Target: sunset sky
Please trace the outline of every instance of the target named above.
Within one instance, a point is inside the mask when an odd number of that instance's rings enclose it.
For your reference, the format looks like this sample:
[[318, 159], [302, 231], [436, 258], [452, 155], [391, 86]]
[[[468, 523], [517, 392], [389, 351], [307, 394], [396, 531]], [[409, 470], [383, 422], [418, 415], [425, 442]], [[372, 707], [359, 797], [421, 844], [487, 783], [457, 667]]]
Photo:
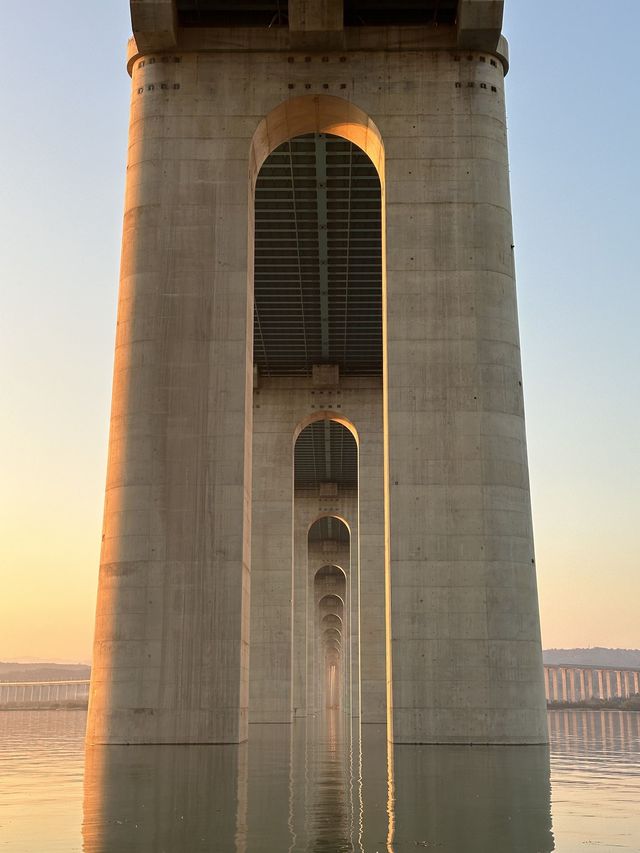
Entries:
[[[529, 452], [544, 647], [602, 645], [640, 648], [640, 295], [638, 214], [640, 130], [636, 61], [640, 14], [639, 0], [619, 0], [612, 15], [599, 0], [507, 0], [505, 31], [511, 46], [511, 70], [507, 79], [512, 189]], [[16, 3], [3, 7], [2, 133], [0, 137], [0, 405], [0, 660], [35, 658], [88, 661], [91, 654], [106, 458], [127, 134], [129, 82], [123, 62], [129, 29], [128, 0], [107, 2], [32, 0], [28, 9]]]

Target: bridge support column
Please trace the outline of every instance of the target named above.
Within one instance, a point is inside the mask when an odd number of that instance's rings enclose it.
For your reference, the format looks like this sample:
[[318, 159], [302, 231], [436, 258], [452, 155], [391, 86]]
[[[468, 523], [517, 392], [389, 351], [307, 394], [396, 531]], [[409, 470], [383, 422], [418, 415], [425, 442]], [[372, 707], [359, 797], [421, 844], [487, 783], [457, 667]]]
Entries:
[[[449, 82], [426, 62], [413, 89], [395, 103], [393, 123], [380, 122], [386, 150], [388, 411], [387, 415], [393, 740], [400, 743], [431, 742], [546, 743], [547, 732], [527, 467], [514, 278], [502, 67], [480, 62], [457, 66]], [[500, 94], [498, 100], [483, 100], [479, 83]], [[433, 181], [433, 151], [440, 152], [437, 180]], [[492, 150], [480, 155], [490, 137]]]
[[231, 103], [208, 104], [215, 116], [203, 117], [194, 62], [162, 67], [162, 74], [179, 78], [178, 89], [156, 97], [155, 66], [137, 62], [133, 71], [129, 150], [109, 454], [88, 731], [89, 743], [170, 743], [239, 742], [247, 737], [252, 396], [251, 345], [252, 302], [248, 290], [248, 245], [247, 145], [230, 144], [223, 117], [233, 111]]
[[293, 438], [286, 392], [263, 389], [255, 394], [254, 426], [253, 443], [253, 492], [251, 546], [251, 605], [250, 704], [249, 723], [289, 723], [292, 717], [292, 607], [293, 585]]
[[385, 564], [384, 503], [384, 461], [381, 405], [375, 405], [381, 399], [378, 392], [370, 405], [362, 409], [358, 423], [360, 439], [359, 456], [359, 550], [360, 572], [360, 651], [362, 723], [386, 723], [386, 654], [385, 631]]
[[312, 618], [312, 604], [310, 600], [310, 592], [308, 554], [308, 528], [311, 521], [308, 517], [309, 509], [297, 494], [294, 498], [294, 515], [293, 538], [294, 559], [293, 620], [292, 700], [294, 717], [305, 717], [311, 713], [311, 692], [308, 680], [313, 655], [312, 630], [308, 621]]

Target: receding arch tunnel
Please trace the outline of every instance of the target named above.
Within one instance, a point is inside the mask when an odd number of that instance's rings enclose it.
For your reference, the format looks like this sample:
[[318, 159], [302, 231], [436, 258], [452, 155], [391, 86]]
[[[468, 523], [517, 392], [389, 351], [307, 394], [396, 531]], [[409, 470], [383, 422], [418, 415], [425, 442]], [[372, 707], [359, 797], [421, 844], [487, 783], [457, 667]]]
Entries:
[[[250, 671], [251, 705], [267, 694], [275, 706], [261, 721], [286, 719], [287, 702], [294, 716], [305, 716], [330, 707], [360, 714], [359, 440], [358, 427], [350, 413], [363, 411], [361, 400], [379, 409], [378, 422], [381, 426], [382, 392], [382, 189], [377, 164], [354, 142], [330, 133], [316, 132], [295, 136], [281, 143], [265, 157], [254, 181], [254, 482], [263, 493], [263, 518], [274, 520], [262, 471], [274, 472], [274, 464], [266, 459], [273, 454], [274, 413], [265, 414], [268, 405], [288, 406], [294, 413], [291, 486], [280, 481], [273, 494], [291, 489], [293, 536], [285, 537], [283, 525], [279, 539], [282, 552], [291, 543], [291, 576], [284, 585], [289, 554], [274, 568], [279, 553], [273, 536], [256, 525], [255, 499], [252, 562], [252, 613]], [[341, 603], [331, 614], [321, 609], [320, 599], [328, 592], [338, 592]], [[366, 147], [380, 154], [381, 144], [372, 126]], [[255, 439], [264, 418], [264, 452]], [[329, 625], [320, 621], [328, 614], [340, 621]], [[285, 649], [288, 631], [291, 638], [290, 649]]]
[[[316, 619], [317, 627], [316, 654], [313, 658], [316, 662], [314, 675], [317, 685], [319, 709], [328, 709], [339, 710], [350, 704], [350, 667], [351, 629], [345, 604], [348, 600], [347, 575], [338, 565], [325, 565], [316, 572], [314, 578], [314, 597], [317, 602]], [[320, 519], [317, 526], [328, 519]]]
[[[133, 32], [127, 65], [132, 77], [130, 144], [102, 560], [88, 735], [94, 742], [240, 742], [254, 710], [264, 722], [289, 722], [294, 707], [309, 712], [304, 669], [315, 615], [312, 582], [320, 561], [343, 565], [346, 575], [342, 650], [361, 660], [362, 708], [373, 709], [369, 722], [389, 721], [389, 737], [397, 742], [538, 742], [547, 738], [527, 469], [506, 147], [503, 77], [508, 65], [500, 0], [445, 0], [325, 3], [194, 0], [131, 1]], [[295, 435], [312, 420], [339, 421], [341, 415], [357, 428], [357, 486], [340, 483], [329, 422], [329, 449], [314, 480], [297, 486], [293, 472]], [[346, 519], [351, 534], [347, 560], [333, 535], [317, 543], [307, 537], [308, 526], [322, 514]], [[479, 563], [468, 588], [458, 584], [461, 556]], [[445, 609], [435, 626], [431, 607], [444, 583]], [[470, 660], [483, 691], [475, 690], [457, 659]], [[158, 592], [141, 603], [130, 586]], [[492, 605], [468, 611], [470, 595]], [[522, 578], [515, 601], [510, 576], [514, 571]], [[366, 640], [356, 651], [358, 619]], [[233, 49], [213, 50], [220, 39]]]

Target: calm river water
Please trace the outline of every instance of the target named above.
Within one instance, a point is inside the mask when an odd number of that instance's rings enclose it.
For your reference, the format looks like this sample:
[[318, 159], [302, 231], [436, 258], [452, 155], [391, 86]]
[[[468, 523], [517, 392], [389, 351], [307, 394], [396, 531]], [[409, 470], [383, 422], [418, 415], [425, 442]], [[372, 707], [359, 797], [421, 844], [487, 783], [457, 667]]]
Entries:
[[551, 747], [397, 747], [388, 758], [383, 728], [365, 726], [360, 738], [335, 716], [305, 724], [254, 727], [250, 744], [240, 746], [110, 747], [84, 751], [85, 712], [79, 711], [0, 712], [0, 850], [15, 853], [202, 853], [293, 853], [299, 851], [374, 853], [402, 853], [424, 849], [448, 853], [574, 853], [578, 851], [640, 851], [640, 713], [560, 711], [549, 713]]

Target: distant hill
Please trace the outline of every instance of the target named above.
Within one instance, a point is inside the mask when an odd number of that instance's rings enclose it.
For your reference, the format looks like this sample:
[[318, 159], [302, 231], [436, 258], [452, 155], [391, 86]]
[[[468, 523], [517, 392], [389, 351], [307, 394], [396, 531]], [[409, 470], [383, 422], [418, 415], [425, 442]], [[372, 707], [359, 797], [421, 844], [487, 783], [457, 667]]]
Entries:
[[598, 647], [593, 648], [563, 649], [549, 649], [543, 651], [544, 664], [584, 666], [593, 666], [629, 668], [640, 668], [640, 649], [614, 649]]
[[0, 682], [21, 681], [53, 681], [76, 680], [85, 680], [90, 678], [91, 667], [85, 664], [59, 664], [46, 662], [28, 663], [21, 662], [17, 663], [0, 661]]

